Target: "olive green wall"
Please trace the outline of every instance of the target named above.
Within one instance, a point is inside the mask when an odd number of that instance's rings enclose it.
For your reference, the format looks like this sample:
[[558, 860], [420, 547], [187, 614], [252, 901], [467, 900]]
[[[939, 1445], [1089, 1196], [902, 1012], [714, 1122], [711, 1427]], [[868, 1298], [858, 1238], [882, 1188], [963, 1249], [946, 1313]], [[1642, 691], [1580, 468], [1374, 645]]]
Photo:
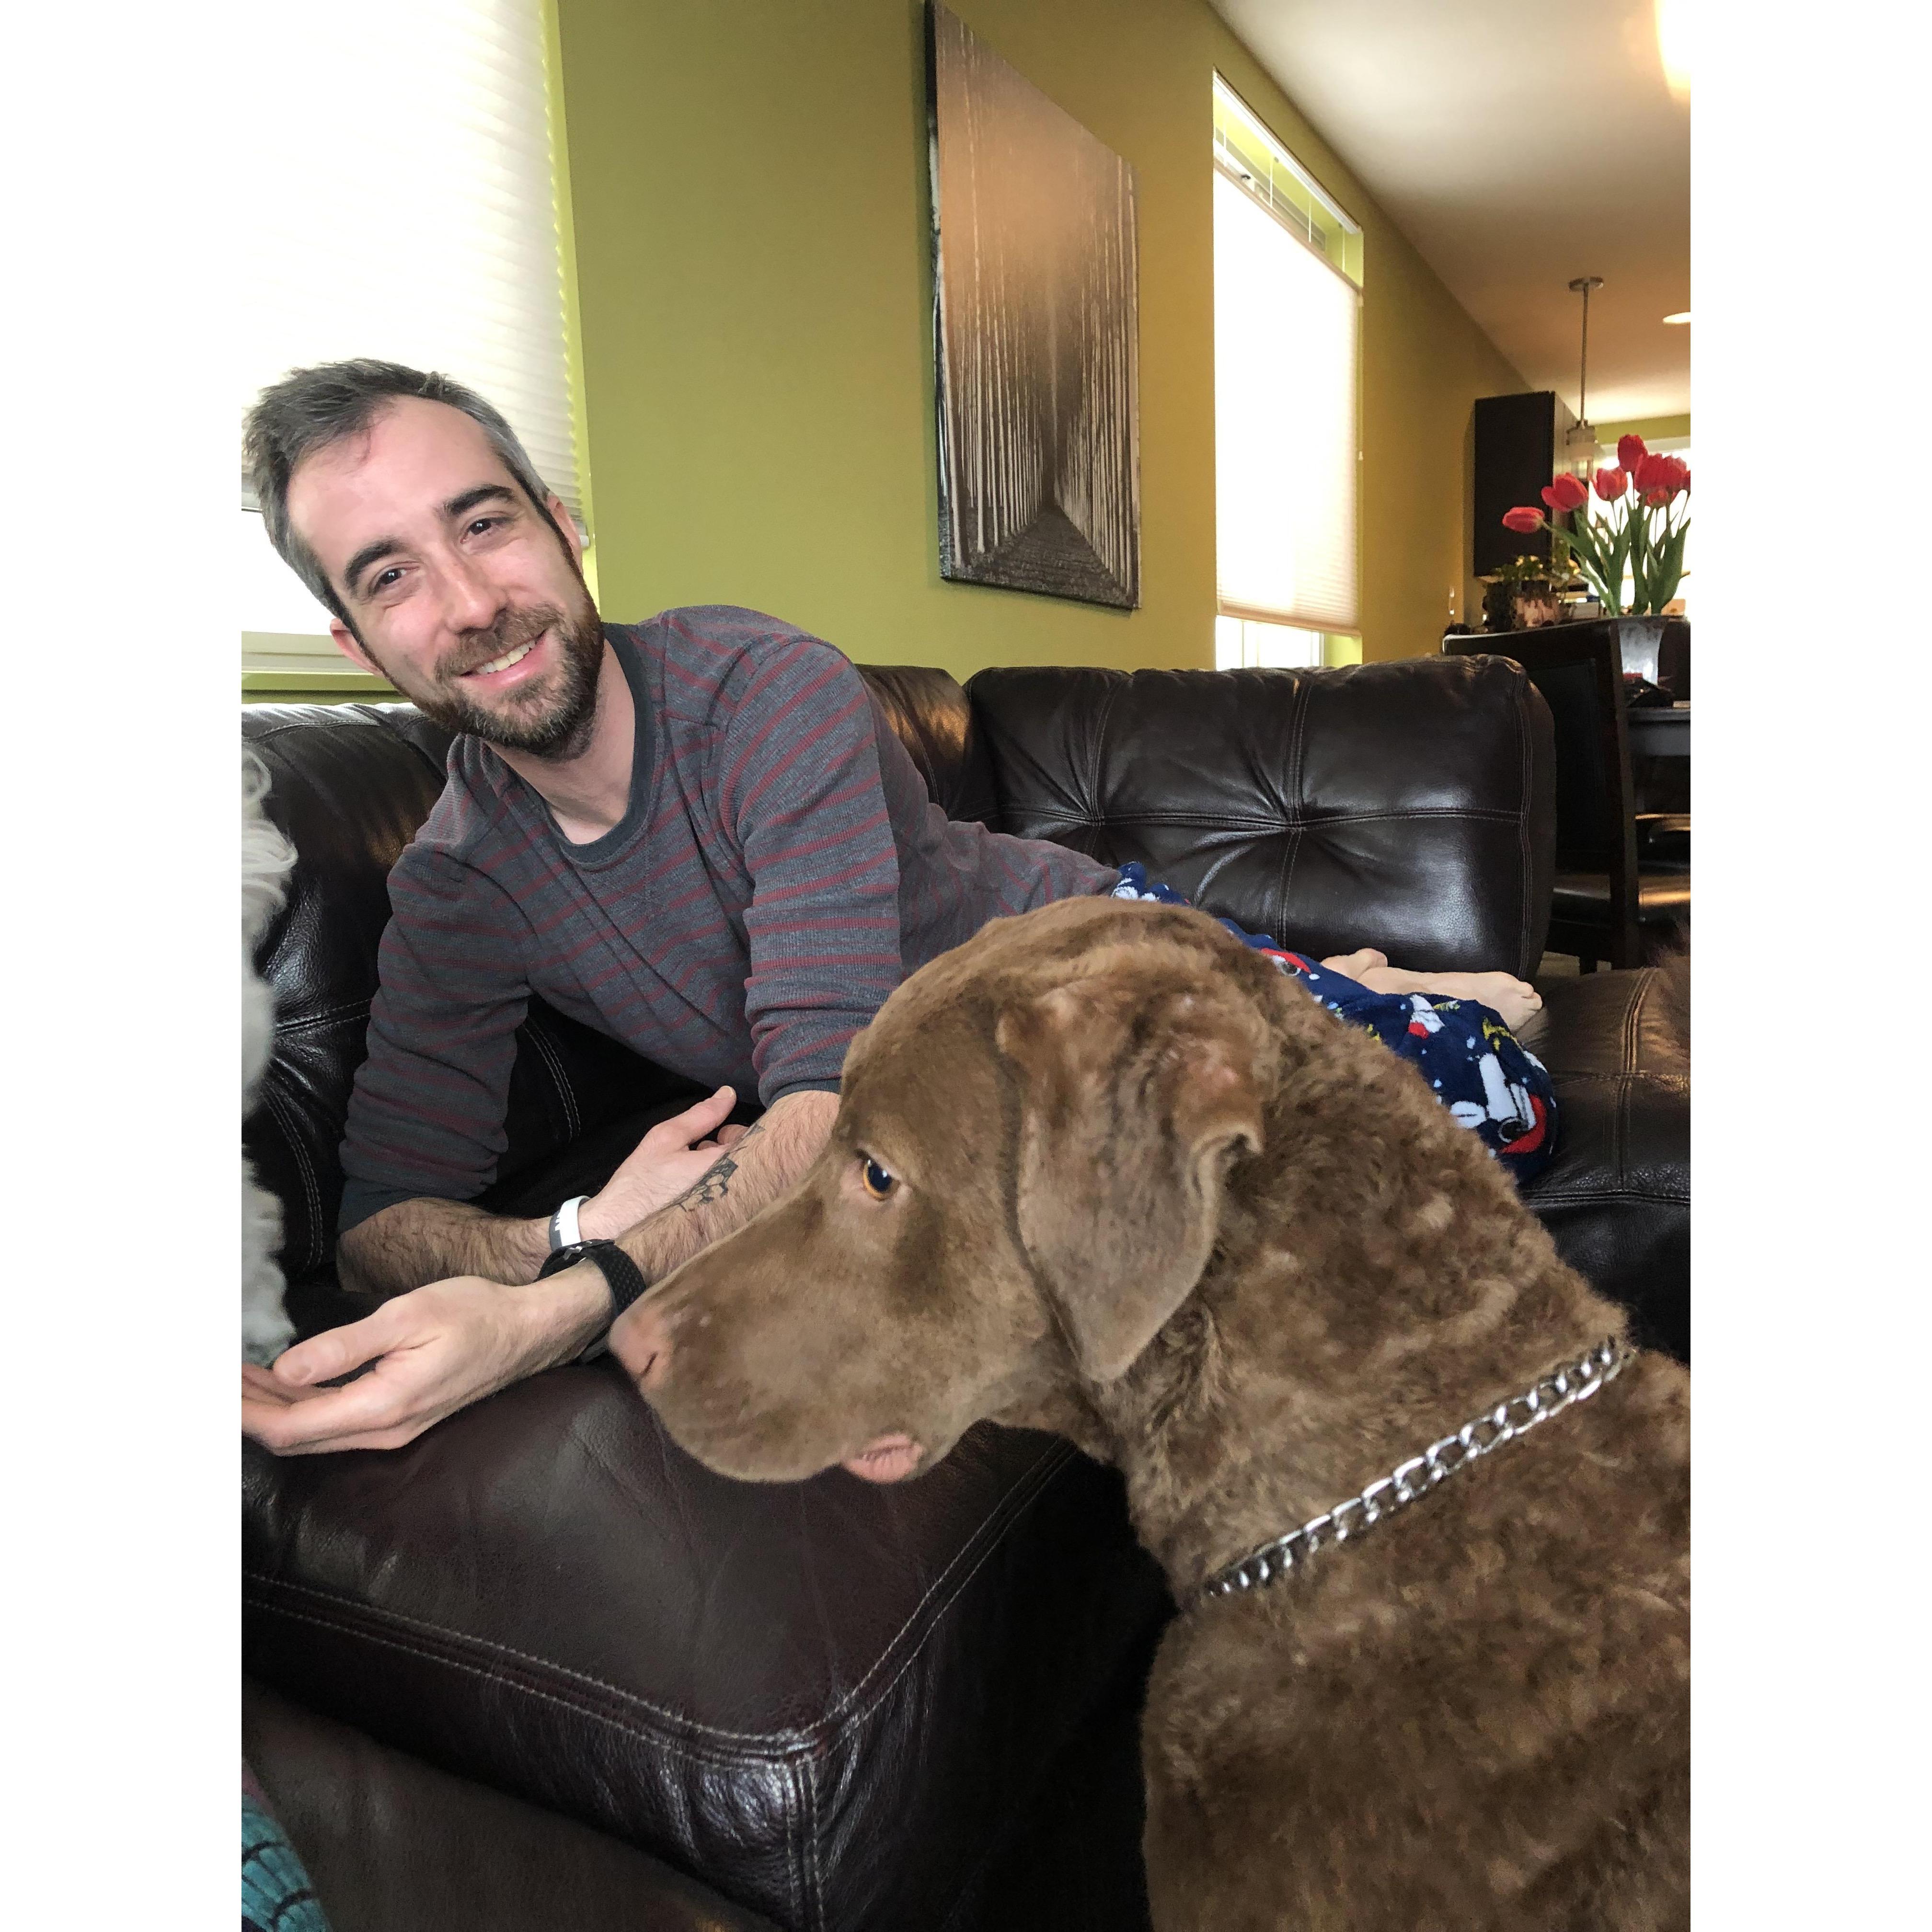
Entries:
[[1211, 665], [1214, 601], [1210, 84], [1216, 66], [1364, 228], [1364, 650], [1373, 659], [1435, 650], [1454, 591], [1466, 610], [1470, 402], [1474, 396], [1526, 387], [1202, 0], [962, 0], [956, 10], [1005, 58], [1137, 170], [1139, 214], [1143, 608], [1131, 614], [943, 580], [938, 574], [922, 12], [913, 0], [558, 0], [598, 568], [605, 614], [630, 619], [670, 604], [724, 600], [766, 609], [819, 632], [862, 661], [938, 663], [962, 676], [989, 663]]
[[1687, 414], [1618, 421], [1593, 425], [1599, 446], [1613, 449], [1616, 441], [1624, 435], [1634, 434], [1651, 442], [1686, 438], [1691, 435], [1691, 416]]

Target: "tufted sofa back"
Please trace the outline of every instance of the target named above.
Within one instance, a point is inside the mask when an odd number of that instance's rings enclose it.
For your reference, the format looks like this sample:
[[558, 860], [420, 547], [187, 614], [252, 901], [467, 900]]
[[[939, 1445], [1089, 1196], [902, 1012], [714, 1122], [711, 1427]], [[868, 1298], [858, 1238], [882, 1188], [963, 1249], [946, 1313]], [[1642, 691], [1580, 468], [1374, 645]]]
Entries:
[[[1028, 837], [1052, 838], [1115, 865], [1133, 859], [1211, 910], [1319, 955], [1372, 943], [1415, 968], [1532, 969], [1540, 953], [1550, 900], [1553, 822], [1550, 716], [1520, 668], [1506, 659], [1442, 657], [1332, 670], [1186, 672], [1020, 668], [982, 670], [964, 690], [945, 672], [918, 667], [860, 667], [876, 700], [948, 814]], [[337, 1156], [375, 984], [376, 944], [388, 915], [386, 874], [440, 792], [450, 735], [406, 705], [247, 706], [242, 729], [272, 773], [267, 809], [298, 853], [287, 904], [262, 937], [257, 962], [277, 992], [277, 1050], [244, 1141], [285, 1213], [284, 1272], [297, 1284], [329, 1272], [341, 1184]], [[693, 1090], [688, 1082], [533, 1000], [519, 1037], [502, 1170], [506, 1181], [598, 1127]]]
[[1534, 970], [1547, 926], [1553, 854], [1552, 728], [1547, 710], [1520, 668], [1507, 659], [1433, 658], [1328, 670], [1189, 671], [1007, 668], [980, 672], [967, 688], [994, 776], [1000, 830], [1066, 844], [1112, 865], [1133, 860], [1207, 909], [1318, 957], [1372, 944], [1415, 970]]

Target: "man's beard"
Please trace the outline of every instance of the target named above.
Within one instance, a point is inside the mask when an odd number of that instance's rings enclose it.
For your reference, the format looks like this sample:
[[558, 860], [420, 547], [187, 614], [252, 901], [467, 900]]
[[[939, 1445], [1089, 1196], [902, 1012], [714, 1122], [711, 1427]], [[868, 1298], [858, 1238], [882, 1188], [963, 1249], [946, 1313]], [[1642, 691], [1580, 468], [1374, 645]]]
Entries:
[[[500, 748], [563, 761], [576, 757], [587, 748], [595, 724], [604, 643], [601, 625], [587, 592], [580, 593], [570, 614], [554, 607], [507, 610], [489, 628], [466, 633], [459, 650], [452, 653], [460, 668], [440, 668], [433, 692], [406, 692], [424, 715], [452, 730], [470, 734]], [[463, 676], [526, 643], [534, 643], [547, 629], [553, 632], [559, 646], [557, 664], [550, 679], [508, 694], [501, 710], [484, 709], [462, 687]]]

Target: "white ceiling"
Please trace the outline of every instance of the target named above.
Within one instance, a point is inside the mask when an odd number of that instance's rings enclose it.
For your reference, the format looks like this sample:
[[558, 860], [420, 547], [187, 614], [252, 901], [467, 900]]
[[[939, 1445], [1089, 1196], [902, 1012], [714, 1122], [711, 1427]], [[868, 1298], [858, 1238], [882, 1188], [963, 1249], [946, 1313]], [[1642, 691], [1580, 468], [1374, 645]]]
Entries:
[[1603, 277], [1591, 300], [1588, 414], [1599, 423], [1690, 410], [1690, 328], [1664, 326], [1661, 316], [1690, 308], [1689, 104], [1672, 98], [1660, 60], [1654, 0], [1211, 0], [1216, 10], [1369, 190], [1532, 388], [1553, 388], [1573, 409], [1577, 403], [1581, 300], [1566, 285], [1579, 275]]

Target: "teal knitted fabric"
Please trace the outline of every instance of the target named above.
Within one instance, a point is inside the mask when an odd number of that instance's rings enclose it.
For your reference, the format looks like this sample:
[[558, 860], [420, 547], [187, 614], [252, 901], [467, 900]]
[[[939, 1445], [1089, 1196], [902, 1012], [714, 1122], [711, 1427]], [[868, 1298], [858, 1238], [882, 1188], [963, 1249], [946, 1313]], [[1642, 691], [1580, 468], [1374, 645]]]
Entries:
[[328, 1932], [327, 1922], [300, 1859], [278, 1822], [244, 1787], [242, 1795], [242, 1932]]

